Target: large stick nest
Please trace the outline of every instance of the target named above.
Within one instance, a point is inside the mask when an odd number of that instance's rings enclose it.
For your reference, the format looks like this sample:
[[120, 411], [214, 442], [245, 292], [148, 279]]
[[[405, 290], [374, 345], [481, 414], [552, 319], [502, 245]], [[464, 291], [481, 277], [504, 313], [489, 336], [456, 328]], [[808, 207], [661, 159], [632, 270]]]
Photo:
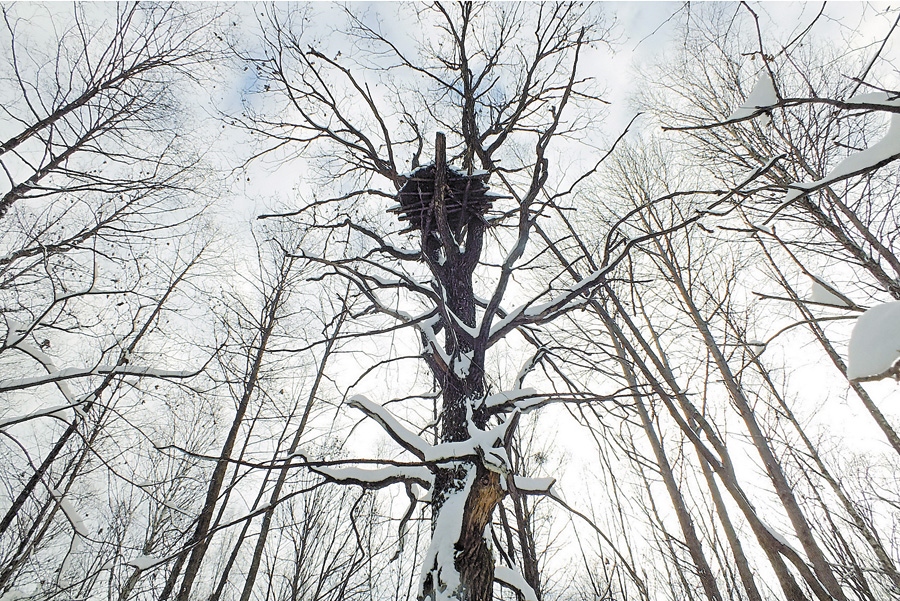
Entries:
[[[490, 194], [486, 182], [490, 174], [484, 170], [469, 174], [447, 167], [447, 181], [444, 197], [448, 224], [452, 230], [459, 232], [474, 216], [482, 220], [497, 196]], [[418, 170], [411, 174], [397, 196], [400, 205], [391, 208], [390, 212], [397, 213], [399, 221], [409, 221], [410, 227], [403, 231], [420, 230], [434, 231], [438, 226], [434, 210], [435, 165], [429, 165]]]

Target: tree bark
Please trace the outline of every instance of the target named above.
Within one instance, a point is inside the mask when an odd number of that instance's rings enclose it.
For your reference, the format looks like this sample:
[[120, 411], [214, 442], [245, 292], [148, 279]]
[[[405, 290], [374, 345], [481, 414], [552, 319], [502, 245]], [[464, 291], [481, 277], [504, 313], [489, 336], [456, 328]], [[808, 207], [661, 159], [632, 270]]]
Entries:
[[[476, 320], [472, 274], [482, 251], [484, 223], [481, 215], [471, 215], [463, 226], [452, 228], [448, 220], [445, 193], [447, 186], [446, 143], [443, 133], [436, 136], [434, 193], [431, 203], [432, 222], [424, 220], [422, 230], [422, 248], [444, 300], [441, 322], [444, 332], [444, 346], [451, 365], [441, 365], [435, 361], [428, 361], [442, 390], [441, 442], [458, 442], [470, 439], [470, 427], [485, 429], [488, 414], [474, 403], [484, 395], [484, 348], [476, 348], [476, 339], [454, 322], [458, 320], [469, 328], [474, 328]], [[468, 473], [476, 475], [466, 497], [459, 537], [455, 544], [454, 566], [460, 577], [459, 589], [448, 593], [461, 601], [491, 601], [494, 572], [493, 555], [484, 534], [495, 508], [505, 494], [500, 484], [500, 475], [477, 460], [468, 460], [454, 467], [436, 470], [433, 494], [433, 525], [437, 523], [448, 499], [464, 492]], [[432, 572], [425, 579], [422, 593], [425, 600], [443, 597], [442, 584], [433, 580], [439, 566], [424, 566]]]

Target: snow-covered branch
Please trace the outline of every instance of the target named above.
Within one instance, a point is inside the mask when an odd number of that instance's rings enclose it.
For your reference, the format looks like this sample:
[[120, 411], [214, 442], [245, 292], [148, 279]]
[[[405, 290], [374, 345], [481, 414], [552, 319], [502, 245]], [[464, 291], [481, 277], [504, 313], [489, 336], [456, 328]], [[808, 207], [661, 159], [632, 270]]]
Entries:
[[433, 485], [433, 475], [427, 467], [421, 466], [388, 466], [372, 469], [366, 469], [355, 467], [316, 467], [310, 466], [310, 470], [325, 477], [329, 480], [337, 483], [357, 485], [367, 489], [378, 489], [398, 483], [408, 483], [413, 482], [427, 489], [431, 489]]
[[520, 594], [524, 601], [539, 601], [535, 592], [525, 579], [519, 570], [497, 564], [494, 569], [494, 577], [496, 581], [507, 587], [512, 589]]
[[797, 200], [811, 193], [856, 176], [874, 171], [900, 158], [900, 115], [894, 114], [887, 132], [883, 138], [865, 150], [853, 154], [847, 157], [825, 176], [812, 182], [791, 184], [790, 190], [785, 196], [782, 202], [766, 219], [762, 224], [765, 225], [772, 221], [782, 210]]
[[419, 436], [401, 425], [397, 419], [386, 409], [380, 405], [371, 401], [362, 395], [356, 395], [347, 401], [347, 405], [358, 409], [377, 422], [389, 436], [404, 448], [420, 459], [425, 460], [431, 446]]

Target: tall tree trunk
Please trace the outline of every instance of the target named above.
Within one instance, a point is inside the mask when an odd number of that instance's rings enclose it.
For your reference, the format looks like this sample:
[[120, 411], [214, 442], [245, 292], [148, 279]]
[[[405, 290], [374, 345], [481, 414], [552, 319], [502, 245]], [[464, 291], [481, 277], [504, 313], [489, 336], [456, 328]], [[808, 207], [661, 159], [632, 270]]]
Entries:
[[[189, 601], [191, 590], [209, 544], [209, 530], [230, 463], [230, 459], [248, 406], [258, 386], [260, 370], [267, 351], [267, 346], [277, 321], [277, 314], [281, 306], [283, 297], [286, 292], [287, 271], [284, 271], [275, 288], [273, 297], [268, 300], [261, 327], [259, 344], [253, 351], [251, 367], [245, 377], [244, 388], [232, 424], [213, 472], [201, 512], [195, 529], [186, 546], [185, 552], [179, 556], [178, 566], [189, 551], [190, 553], [181, 586], [176, 601]], [[172, 571], [159, 601], [164, 601], [174, 586], [174, 582], [178, 575], [177, 571]], [[290, 262], [284, 269], [290, 270]]]
[[701, 455], [698, 460], [718, 516], [722, 525], [736, 565], [742, 585], [749, 601], [763, 601], [755, 582], [753, 574], [742, 545], [733, 525], [709, 464]]
[[[459, 319], [467, 328], [474, 328], [476, 321], [472, 275], [482, 249], [484, 224], [482, 215], [472, 215], [464, 227], [452, 229], [447, 217], [445, 192], [448, 184], [445, 137], [439, 133], [436, 138], [435, 181], [431, 209], [434, 223], [424, 222], [422, 228], [422, 247], [445, 301], [442, 318], [446, 355], [451, 358], [451, 365], [439, 365], [432, 361], [428, 361], [442, 389], [441, 442], [456, 442], [470, 439], [470, 427], [484, 429], [487, 423], [487, 412], [476, 407], [475, 401], [484, 395], [484, 348], [475, 348], [475, 339], [453, 322]], [[459, 576], [458, 590], [443, 590], [455, 583], [441, 580], [440, 565], [427, 566], [422, 591], [425, 599], [456, 598], [462, 601], [490, 601], [493, 596], [494, 564], [490, 544], [485, 537], [485, 530], [496, 506], [504, 495], [499, 474], [488, 469], [480, 460], [466, 460], [453, 467], [437, 469], [433, 494], [433, 525], [435, 536], [446, 536], [447, 532], [436, 530], [456, 518], [448, 513], [460, 511], [459, 495], [465, 495], [458, 538], [454, 546], [454, 567]]]
[[[777, 276], [779, 282], [797, 307], [811, 331], [836, 367], [842, 374], [846, 374], [847, 367], [841, 356], [834, 347], [826, 336], [824, 331], [809, 308], [799, 297], [784, 276], [771, 253], [761, 239], [757, 238], [759, 244], [772, 268]], [[857, 395], [884, 434], [892, 448], [900, 455], [900, 436], [859, 382], [850, 382], [850, 386]], [[783, 248], [788, 252], [800, 268], [805, 270], [798, 259], [781, 243]]]
[[[249, 601], [259, 569], [275, 510], [290, 469], [286, 464], [279, 472], [278, 478], [270, 495], [269, 506], [264, 515], [257, 541], [241, 594], [240, 601]], [[326, 365], [346, 316], [346, 308], [337, 321], [334, 332], [327, 343], [312, 386], [309, 393], [300, 422], [288, 450], [288, 457], [292, 456], [298, 448], [307, 424]]]
[[617, 338], [613, 337], [612, 341], [621, 367], [625, 375], [626, 380], [633, 391], [632, 398], [641, 421], [641, 425], [649, 442], [662, 478], [678, 519], [686, 545], [708, 600], [722, 601], [722, 597], [709, 564], [703, 551], [701, 542], [696, 532], [692, 518], [676, 481], [675, 476], [660, 438], [645, 405], [635, 376], [625, 355], [625, 351]]
[[[792, 488], [770, 446], [767, 438], [758, 425], [754, 412], [744, 394], [718, 344], [714, 338], [708, 324], [699, 311], [685, 286], [678, 268], [666, 257], [662, 259], [668, 270], [671, 280], [677, 288], [693, 322], [700, 333], [708, 350], [712, 356], [731, 398], [743, 420], [777, 494], [785, 510], [799, 540], [812, 564], [817, 576], [830, 595], [839, 601], [847, 600], [824, 554], [815, 539], [811, 529], [793, 493]], [[661, 253], [666, 254], [657, 240], [657, 246]]]
[[[746, 518], [774, 570], [786, 597], [792, 601], [801, 601], [808, 599], [781, 558], [782, 553], [792, 562], [821, 601], [830, 601], [830, 597], [803, 561], [789, 548], [779, 542], [760, 519], [757, 511], [741, 487], [734, 471], [728, 451], [715, 430], [706, 421], [681, 389], [671, 371], [642, 336], [623, 308], [611, 289], [607, 288], [609, 295], [629, 329], [636, 337], [644, 354], [633, 347], [615, 321], [599, 303], [592, 305], [614, 336], [619, 339], [631, 362], [641, 371], [654, 391], [663, 401], [670, 413], [694, 445], [698, 453], [704, 457], [714, 469]], [[712, 453], [673, 403], [673, 395], [689, 417], [696, 420], [714, 448], [716, 453]], [[648, 357], [672, 391], [671, 395], [655, 377], [644, 359]]]

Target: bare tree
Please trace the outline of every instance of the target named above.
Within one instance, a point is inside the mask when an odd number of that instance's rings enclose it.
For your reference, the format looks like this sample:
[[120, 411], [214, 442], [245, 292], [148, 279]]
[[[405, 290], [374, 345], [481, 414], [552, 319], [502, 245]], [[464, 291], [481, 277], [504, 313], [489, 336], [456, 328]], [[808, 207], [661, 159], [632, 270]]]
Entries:
[[[545, 492], [548, 484], [515, 476], [508, 452], [520, 414], [559, 399], [521, 390], [522, 382], [496, 380], [485, 371], [486, 354], [512, 331], [551, 320], [580, 304], [579, 297], [594, 287], [602, 275], [571, 288], [546, 287], [514, 311], [502, 306], [514, 276], [542, 251], [528, 247], [534, 224], [549, 204], [541, 195], [551, 175], [562, 184], [563, 173], [551, 169], [552, 142], [564, 136], [578, 136], [584, 125], [573, 109], [600, 101], [578, 74], [580, 54], [604, 33], [586, 8], [571, 4], [495, 7], [466, 3], [450, 6], [438, 3], [417, 13], [424, 27], [442, 39], [426, 36], [413, 54], [406, 51], [406, 42], [387, 38], [362, 15], [346, 14], [359, 52], [345, 59], [303, 37], [301, 14], [271, 9], [263, 26], [264, 56], [250, 57], [264, 88], [284, 99], [277, 115], [249, 114], [242, 122], [275, 148], [324, 156], [324, 174], [348, 186], [333, 199], [315, 199], [306, 207], [281, 215], [309, 223], [326, 217], [325, 227], [352, 235], [352, 249], [365, 244], [364, 251], [333, 258], [311, 250], [302, 256], [350, 283], [369, 302], [369, 312], [386, 316], [397, 325], [378, 327], [375, 332], [415, 330], [441, 399], [434, 410], [437, 444], [429, 443], [384, 406], [357, 394], [348, 403], [374, 420], [414, 459], [367, 472], [356, 468], [315, 469], [329, 479], [375, 488], [401, 482], [422, 484], [431, 489], [433, 538], [422, 567], [419, 597], [435, 599], [490, 599], [495, 578], [531, 599], [537, 596], [515, 567], [495, 567], [486, 533], [495, 508], [508, 491]], [[391, 197], [399, 193], [399, 218], [408, 224], [414, 249], [405, 250], [396, 234], [368, 226], [361, 213], [346, 202], [364, 194]], [[527, 159], [505, 150], [515, 144], [531, 148]], [[493, 176], [502, 196], [489, 194], [487, 180]], [[403, 176], [400, 164], [412, 166], [413, 173]], [[424, 156], [434, 157], [433, 164], [421, 166]], [[424, 82], [410, 88], [409, 76]], [[374, 65], [387, 68], [380, 79]], [[431, 147], [429, 131], [439, 130]], [[366, 187], [352, 187], [354, 177]], [[400, 301], [410, 309], [393, 308]], [[378, 190], [385, 183], [394, 190]]]
[[[56, 7], [2, 6], [2, 140], [0, 154], [4, 183], [0, 189], [0, 311], [3, 321], [0, 363], [2, 370], [4, 465], [7, 498], [0, 524], [4, 568], [0, 573], [2, 591], [37, 586], [41, 594], [85, 594], [97, 584], [107, 559], [121, 541], [123, 516], [111, 516], [111, 526], [92, 533], [93, 520], [84, 520], [82, 493], [99, 471], [119, 483], [127, 481], [128, 468], [118, 469], [127, 442], [116, 445], [110, 435], [129, 421], [121, 415], [133, 406], [136, 389], [182, 382], [198, 371], [209, 356], [185, 346], [179, 363], [156, 353], [179, 317], [169, 311], [182, 300], [184, 287], [204, 270], [208, 243], [198, 231], [206, 199], [193, 188], [201, 188], [205, 173], [196, 155], [177, 143], [185, 121], [177, 103], [185, 85], [203, 78], [201, 66], [217, 53], [206, 28], [216, 17], [215, 11], [183, 9], [174, 6]], [[72, 576], [82, 546], [99, 550], [80, 576]], [[34, 568], [50, 556], [62, 557], [51, 570]]]

